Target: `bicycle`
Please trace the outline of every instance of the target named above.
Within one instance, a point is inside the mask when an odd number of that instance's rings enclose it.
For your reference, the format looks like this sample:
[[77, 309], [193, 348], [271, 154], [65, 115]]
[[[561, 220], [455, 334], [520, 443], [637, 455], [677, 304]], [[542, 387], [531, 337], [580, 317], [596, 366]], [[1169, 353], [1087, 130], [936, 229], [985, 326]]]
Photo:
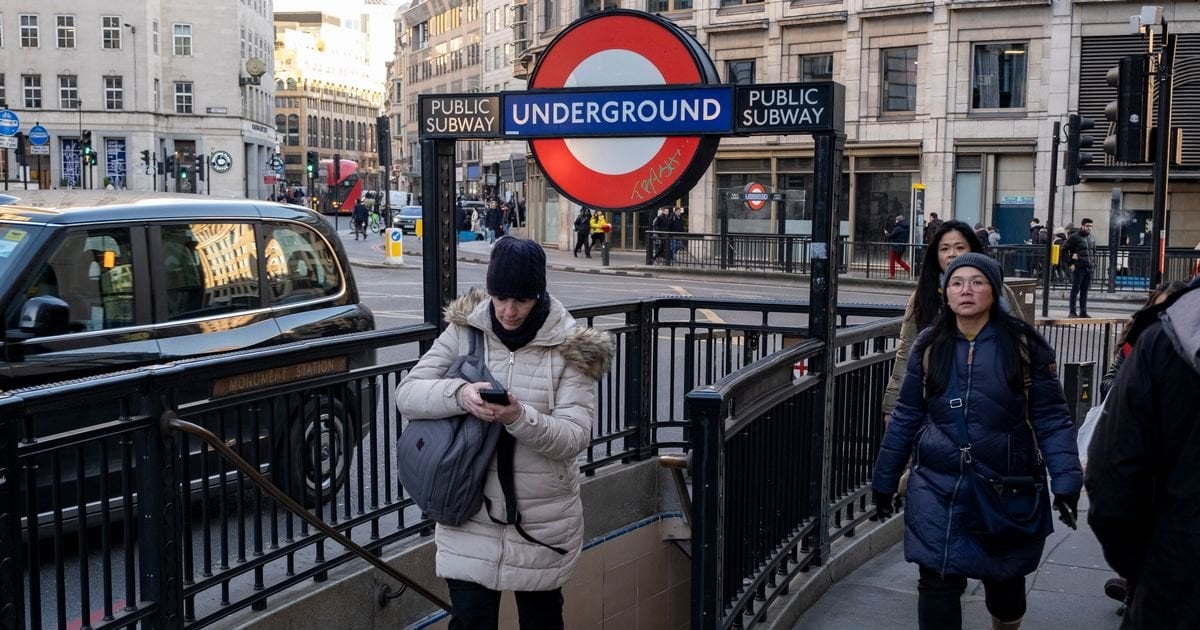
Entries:
[[369, 210], [367, 226], [369, 231], [373, 233], [381, 233], [383, 228], [383, 223], [382, 218], [378, 212], [373, 208]]

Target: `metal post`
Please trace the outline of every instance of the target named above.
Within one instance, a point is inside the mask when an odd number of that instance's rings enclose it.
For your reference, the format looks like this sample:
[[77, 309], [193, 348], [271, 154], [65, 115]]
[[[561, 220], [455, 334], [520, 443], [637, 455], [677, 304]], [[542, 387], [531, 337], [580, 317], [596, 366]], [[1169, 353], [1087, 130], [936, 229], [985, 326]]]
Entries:
[[421, 140], [422, 149], [423, 233], [422, 237], [425, 322], [444, 330], [446, 324], [442, 319], [442, 310], [457, 296], [457, 235], [454, 229], [455, 173], [455, 141], [451, 139]]
[[1157, 68], [1158, 94], [1158, 103], [1157, 122], [1158, 128], [1156, 153], [1154, 165], [1154, 191], [1150, 247], [1151, 251], [1150, 288], [1158, 286], [1162, 282], [1164, 245], [1166, 240], [1165, 217], [1165, 206], [1168, 189], [1169, 166], [1171, 145], [1172, 103], [1172, 69], [1175, 55], [1177, 35], [1167, 35], [1167, 23], [1165, 19], [1161, 22], [1164, 43]]
[[162, 165], [163, 193], [168, 192], [167, 170], [166, 157], [167, 156], [165, 147], [163, 147], [162, 152], [162, 159], [161, 161]]
[[[183, 585], [180, 562], [181, 524], [178, 499], [178, 473], [174, 433], [167, 426], [167, 409], [161, 409], [158, 402], [151, 402], [152, 413], [163, 414], [164, 422], [154, 423], [146, 436], [139, 457], [138, 470], [156, 471], [144, 478], [138, 500], [138, 510], [141, 515], [141, 525], [138, 536], [141, 558], [139, 575], [143, 594], [146, 600], [158, 603], [157, 613], [151, 623], [154, 627], [167, 629], [183, 627]], [[163, 406], [170, 405], [164, 401]]]
[[693, 497], [691, 561], [691, 627], [703, 630], [715, 630], [723, 627], [722, 616], [726, 604], [722, 601], [724, 541], [723, 522], [724, 506], [723, 459], [724, 431], [724, 406], [720, 392], [707, 388], [688, 392], [685, 398], [684, 417], [691, 420], [693, 443]]
[[655, 358], [655, 337], [653, 325], [654, 313], [649, 303], [643, 302], [636, 311], [627, 314], [627, 329], [633, 331], [628, 336], [625, 362], [625, 422], [626, 428], [636, 430], [625, 438], [625, 451], [636, 453], [636, 460], [643, 460], [651, 454], [653, 446], [652, 410], [654, 397], [653, 384], [653, 366]]
[[1108, 277], [1107, 284], [1108, 292], [1115, 293], [1116, 289], [1116, 282], [1119, 233], [1116, 220], [1121, 208], [1122, 192], [1121, 188], [1113, 187], [1111, 195], [1109, 227], [1109, 236]]
[[838, 234], [837, 208], [841, 188], [840, 181], [845, 134], [841, 132], [826, 132], [813, 135], [815, 143], [813, 228], [811, 250], [809, 337], [824, 342], [824, 349], [814, 360], [813, 370], [821, 375], [821, 393], [814, 402], [815, 433], [810, 454], [814, 474], [809, 496], [813, 502], [811, 514], [819, 515], [813, 545], [818, 563], [823, 563], [827, 555], [829, 542], [829, 492], [832, 445], [832, 429], [835, 411], [834, 395], [835, 391], [834, 370], [836, 360], [834, 344], [836, 334]]
[[[21, 486], [19, 473], [22, 469], [18, 451], [18, 424], [11, 417], [0, 423], [0, 505], [5, 506], [0, 514], [0, 603], [0, 628], [9, 629], [24, 628], [26, 621], [24, 607], [25, 603], [22, 558], [24, 554], [21, 535], [18, 491]], [[36, 533], [30, 531], [31, 544], [36, 545]], [[31, 467], [27, 467], [27, 474], [34, 474]], [[36, 573], [39, 569], [35, 567], [31, 570]]]
[[1060, 141], [1061, 122], [1056, 120], [1053, 124], [1049, 192], [1047, 207], [1047, 218], [1045, 228], [1047, 234], [1045, 246], [1045, 253], [1042, 283], [1042, 317], [1049, 317], [1048, 309], [1052, 274], [1052, 267], [1051, 263], [1052, 251], [1054, 218], [1057, 190], [1057, 179], [1058, 157]]

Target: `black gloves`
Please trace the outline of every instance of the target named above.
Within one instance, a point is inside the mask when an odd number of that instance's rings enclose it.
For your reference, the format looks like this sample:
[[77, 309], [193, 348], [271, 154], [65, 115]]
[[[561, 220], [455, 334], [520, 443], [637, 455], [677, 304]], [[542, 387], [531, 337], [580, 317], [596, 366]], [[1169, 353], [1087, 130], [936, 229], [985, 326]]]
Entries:
[[1079, 494], [1064, 494], [1055, 496], [1053, 504], [1059, 513], [1059, 520], [1072, 529], [1077, 529], [1077, 521]]
[[869, 520], [884, 521], [894, 514], [894, 493], [889, 493], [873, 491], [873, 500], [876, 507], [876, 515]]

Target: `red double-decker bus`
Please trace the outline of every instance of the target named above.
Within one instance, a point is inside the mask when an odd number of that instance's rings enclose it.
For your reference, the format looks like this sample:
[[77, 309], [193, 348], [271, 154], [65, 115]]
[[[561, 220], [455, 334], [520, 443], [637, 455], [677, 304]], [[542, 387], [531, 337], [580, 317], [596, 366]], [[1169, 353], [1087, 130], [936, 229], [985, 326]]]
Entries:
[[341, 159], [336, 174], [334, 166], [335, 161], [331, 159], [324, 159], [319, 162], [321, 181], [324, 189], [321, 210], [326, 213], [350, 214], [355, 204], [362, 198], [363, 190], [363, 183], [358, 171], [359, 167], [358, 163], [352, 160]]

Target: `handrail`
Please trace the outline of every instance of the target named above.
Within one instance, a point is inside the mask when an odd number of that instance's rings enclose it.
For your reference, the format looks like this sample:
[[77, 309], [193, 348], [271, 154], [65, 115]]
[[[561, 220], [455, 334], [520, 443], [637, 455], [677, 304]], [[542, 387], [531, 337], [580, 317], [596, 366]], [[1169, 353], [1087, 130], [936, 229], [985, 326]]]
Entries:
[[163, 429], [183, 432], [200, 439], [281, 504], [334, 541], [342, 545], [373, 566], [402, 584], [401, 589], [391, 594], [391, 586], [385, 586], [379, 600], [397, 596], [407, 589], [411, 589], [444, 610], [450, 611], [450, 604], [401, 573], [396, 569], [307, 511], [259, 473], [254, 467], [246, 462], [226, 444], [206, 429], [181, 419], [172, 410], [163, 413]]

